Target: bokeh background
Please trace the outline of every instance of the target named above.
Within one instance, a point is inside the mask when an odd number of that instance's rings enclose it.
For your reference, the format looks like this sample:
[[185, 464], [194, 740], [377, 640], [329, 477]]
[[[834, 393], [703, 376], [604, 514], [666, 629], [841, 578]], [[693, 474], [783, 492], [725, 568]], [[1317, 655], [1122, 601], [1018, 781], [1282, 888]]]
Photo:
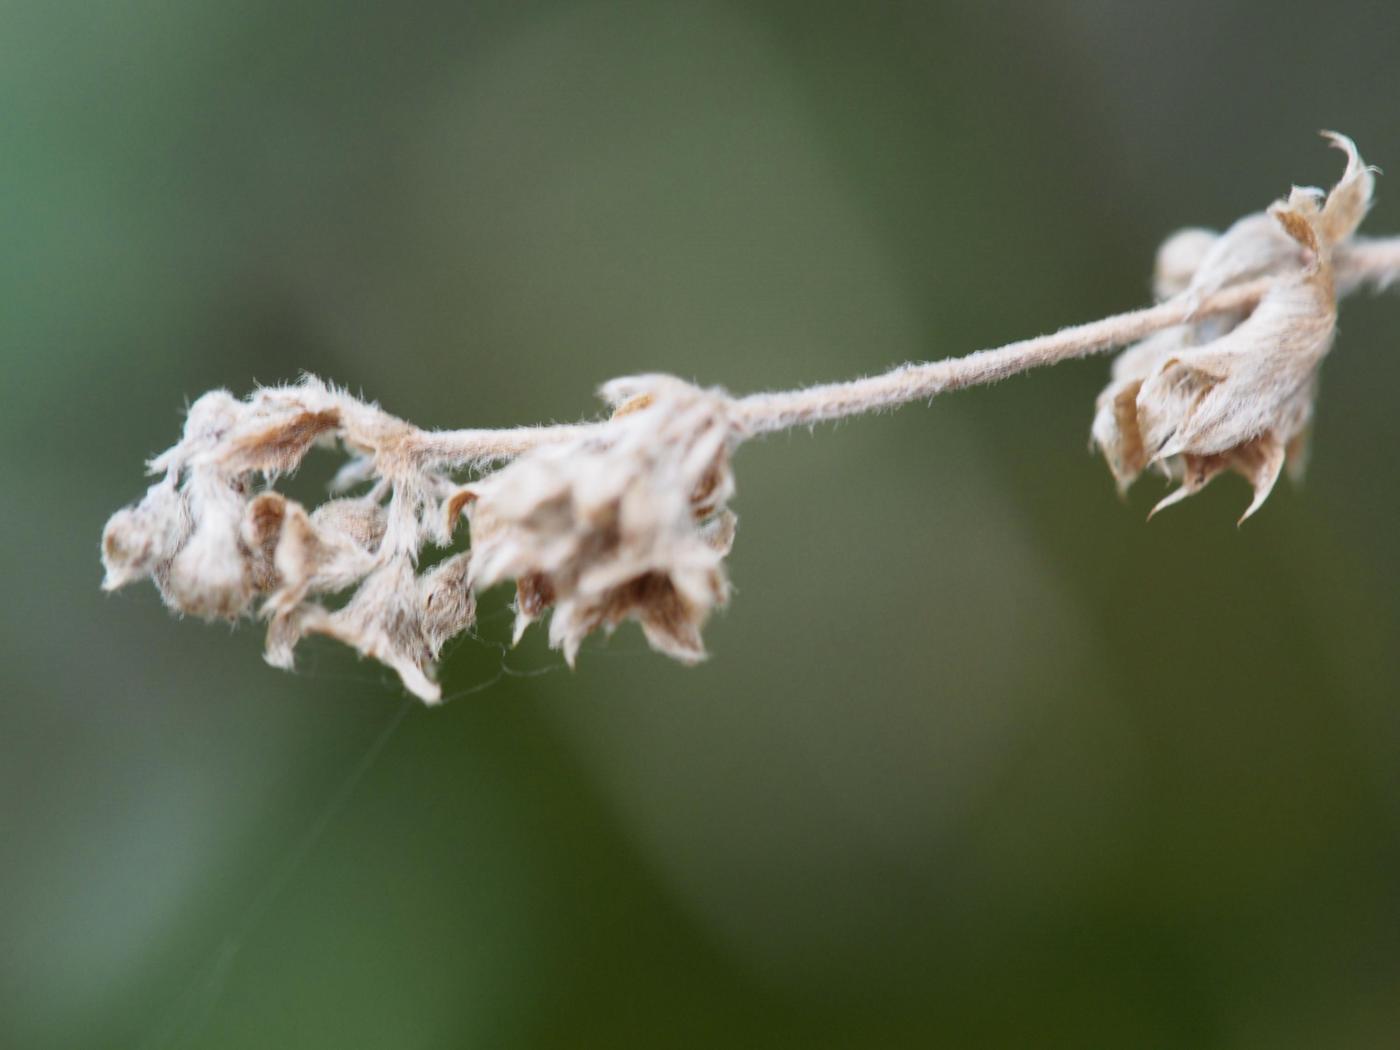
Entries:
[[[1105, 362], [1083, 362], [884, 416], [747, 445], [738, 458], [736, 601], [707, 631], [713, 659], [689, 671], [647, 651], [634, 627], [587, 647], [574, 674], [534, 636], [505, 656], [507, 593], [444, 664], [446, 707], [408, 703], [390, 675], [332, 645], [308, 644], [296, 676], [262, 665], [260, 632], [170, 619], [149, 587], [103, 596], [96, 544], [106, 515], [143, 491], [142, 459], [172, 443], [193, 396], [317, 372], [425, 425], [496, 425], [591, 416], [599, 381], [659, 369], [741, 392], [827, 380], [991, 345], [1144, 303], [1154, 246], [1177, 226], [1224, 225], [1300, 183], [1330, 185], [1341, 165], [1315, 131], [1348, 131], [1371, 161], [1400, 170], [1400, 7], [1371, 3], [656, 3], [9, 0], [0, 4], [0, 353], [3, 357], [0, 721], [0, 1046], [26, 1048], [881, 1046], [1383, 1047], [1400, 1041], [1400, 609], [1396, 537], [1400, 295], [1350, 300], [1325, 375], [1310, 476], [1237, 531], [1246, 486], [1233, 478], [1144, 525], [1161, 486], [1147, 479], [1124, 505], [1085, 442]], [[1400, 232], [1400, 204], [1385, 178], [1368, 231]], [[309, 495], [333, 469], [328, 457], [293, 482]]]

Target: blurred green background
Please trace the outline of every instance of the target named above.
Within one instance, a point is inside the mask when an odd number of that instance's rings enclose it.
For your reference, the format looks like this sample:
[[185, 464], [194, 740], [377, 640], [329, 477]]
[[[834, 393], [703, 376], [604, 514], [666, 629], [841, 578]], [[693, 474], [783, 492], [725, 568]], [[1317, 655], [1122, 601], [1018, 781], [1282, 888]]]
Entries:
[[[592, 415], [599, 381], [659, 369], [741, 392], [837, 378], [996, 344], [1144, 303], [1155, 244], [1177, 226], [1225, 224], [1301, 183], [1329, 185], [1341, 168], [1316, 129], [1351, 133], [1369, 161], [1400, 171], [1400, 6], [1371, 3], [516, 3], [5, 0], [0, 9], [0, 343], [4, 372], [0, 638], [0, 1046], [20, 1048], [831, 1046], [1385, 1047], [1400, 1044], [1400, 609], [1396, 537], [1400, 295], [1350, 300], [1325, 375], [1310, 476], [1237, 531], [1247, 488], [1230, 478], [1145, 526], [1161, 483], [1145, 479], [1124, 506], [1085, 441], [1105, 361], [1082, 362], [885, 416], [768, 439], [739, 454], [734, 604], [707, 631], [713, 659], [690, 671], [647, 651], [634, 627], [586, 648], [574, 674], [534, 635], [504, 658], [508, 594], [489, 596], [481, 629], [444, 662], [445, 708], [408, 704], [390, 675], [332, 645], [308, 644], [296, 676], [263, 666], [260, 632], [171, 620], [148, 586], [104, 597], [96, 546], [106, 515], [143, 492], [142, 459], [174, 442], [189, 398], [317, 372], [423, 425], [498, 425]], [[1385, 178], [1367, 231], [1400, 232], [1400, 209]], [[327, 456], [292, 483], [308, 494], [332, 469]]]

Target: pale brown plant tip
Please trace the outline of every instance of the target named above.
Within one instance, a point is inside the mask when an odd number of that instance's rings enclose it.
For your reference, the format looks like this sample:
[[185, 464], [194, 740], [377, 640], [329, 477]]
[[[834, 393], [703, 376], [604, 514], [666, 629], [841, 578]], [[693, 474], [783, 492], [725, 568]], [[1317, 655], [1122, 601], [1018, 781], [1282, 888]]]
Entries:
[[[1369, 206], [1374, 178], [1349, 139], [1329, 133], [1328, 138], [1348, 156], [1344, 175], [1330, 193], [1295, 187], [1287, 199], [1239, 222], [1201, 253], [1199, 267], [1183, 294], [1190, 301], [1265, 275], [1272, 283], [1250, 313], [1220, 316], [1160, 331], [1123, 353], [1115, 363], [1112, 382], [1100, 397], [1092, 434], [1121, 490], [1151, 464], [1161, 463], [1182, 479], [1179, 488], [1155, 506], [1152, 515], [1195, 493], [1224, 471], [1234, 471], [1249, 480], [1254, 496], [1241, 521], [1255, 513], [1270, 494], [1291, 449], [1298, 449], [1311, 420], [1319, 366], [1331, 347], [1337, 323], [1333, 255], [1355, 231]], [[1177, 250], [1172, 257], [1179, 262], [1187, 253]]]
[[168, 574], [170, 562], [183, 544], [192, 527], [185, 506], [174, 483], [167, 479], [154, 485], [139, 504], [119, 511], [110, 518], [104, 529], [101, 548], [104, 567], [103, 589], [111, 591], [148, 576], [155, 577], [158, 587]]
[[[136, 506], [114, 514], [103, 535], [106, 587], [114, 588], [149, 575], [173, 610], [210, 619], [235, 619], [258, 609], [269, 622], [266, 658], [276, 666], [291, 667], [297, 641], [307, 633], [329, 634], [396, 668], [410, 689], [427, 700], [438, 694], [430, 665], [451, 630], [469, 625], [475, 605], [465, 586], [465, 562], [449, 562], [418, 580], [412, 562], [425, 540], [438, 534], [437, 501], [452, 487], [445, 475], [403, 467], [414, 429], [375, 408], [310, 378], [295, 386], [260, 389], [241, 402], [222, 390], [206, 395], [191, 405], [181, 441], [151, 464], [165, 475]], [[311, 512], [264, 486], [295, 468], [313, 445], [338, 437], [374, 466], [362, 480], [379, 479], [366, 496], [331, 500]], [[331, 613], [312, 599], [354, 589], [344, 608]], [[393, 594], [395, 585], [414, 587], [412, 601]]]

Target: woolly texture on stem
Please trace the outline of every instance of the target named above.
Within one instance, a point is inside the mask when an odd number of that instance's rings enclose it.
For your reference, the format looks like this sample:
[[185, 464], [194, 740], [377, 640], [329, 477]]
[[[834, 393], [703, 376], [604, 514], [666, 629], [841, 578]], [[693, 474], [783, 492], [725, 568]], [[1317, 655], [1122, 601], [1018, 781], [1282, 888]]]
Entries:
[[945, 392], [993, 382], [1036, 368], [1125, 346], [1155, 332], [1184, 323], [1188, 318], [1225, 314], [1253, 307], [1272, 284], [1266, 279], [1226, 289], [1197, 304], [1178, 300], [1088, 323], [957, 358], [902, 366], [877, 376], [779, 393], [751, 395], [738, 400], [738, 414], [752, 433], [764, 433], [871, 412], [929, 398]]
[[[1151, 464], [1182, 483], [1158, 508], [1190, 495], [1225, 470], [1243, 474], [1255, 489], [1246, 517], [1263, 503], [1286, 459], [1297, 466], [1310, 421], [1318, 367], [1333, 343], [1337, 297], [1365, 287], [1384, 289], [1400, 278], [1400, 238], [1363, 239], [1353, 236], [1370, 205], [1374, 177], [1349, 139], [1327, 133], [1347, 157], [1346, 172], [1330, 193], [1299, 188], [1267, 211], [1245, 217], [1222, 234], [1194, 228], [1172, 235], [1158, 253], [1153, 306], [957, 358], [902, 366], [880, 375], [804, 389], [740, 397], [657, 374], [613, 381], [602, 390], [612, 414], [597, 422], [500, 430], [424, 431], [313, 377], [293, 386], [259, 389], [243, 401], [216, 390], [191, 405], [180, 442], [149, 464], [157, 479], [140, 502], [112, 515], [101, 540], [107, 590], [149, 577], [173, 611], [229, 621], [254, 612], [267, 622], [267, 660], [290, 669], [298, 641], [310, 633], [333, 637], [395, 669], [408, 689], [429, 703], [440, 697], [433, 666], [444, 643], [474, 623], [476, 591], [510, 579], [516, 584], [517, 638], [531, 623], [550, 612], [549, 640], [572, 664], [586, 635], [636, 619], [652, 647], [687, 663], [704, 657], [701, 627], [730, 593], [723, 562], [734, 540], [732, 456], [744, 440], [775, 431], [885, 409], [1090, 354], [1126, 347], [1097, 406], [1092, 435], [1122, 488]], [[338, 445], [351, 457], [332, 484], [338, 496], [309, 511], [272, 487], [314, 447]], [[470, 524], [471, 546], [420, 574], [416, 563], [424, 545], [452, 546], [461, 516]], [[464, 470], [480, 476], [465, 485], [453, 476]]]

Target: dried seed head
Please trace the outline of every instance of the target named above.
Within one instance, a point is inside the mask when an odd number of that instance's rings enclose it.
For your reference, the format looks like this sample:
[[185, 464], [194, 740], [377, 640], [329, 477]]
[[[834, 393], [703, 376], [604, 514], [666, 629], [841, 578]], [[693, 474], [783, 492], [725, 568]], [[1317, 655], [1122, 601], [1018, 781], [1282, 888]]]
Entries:
[[670, 377], [653, 375], [615, 381], [602, 390], [606, 401], [620, 409], [596, 437], [534, 450], [498, 472], [460, 491], [446, 506], [451, 517], [464, 508], [471, 524], [474, 583], [482, 588], [512, 577], [517, 581], [517, 636], [547, 608], [553, 607], [549, 638], [572, 665], [583, 638], [599, 628], [609, 631], [627, 619], [637, 619], [652, 647], [688, 663], [704, 657], [700, 631], [711, 609], [727, 601], [728, 587], [721, 563], [733, 534], [733, 518], [724, 507], [734, 488], [728, 460], [734, 433], [726, 394], [700, 389]]
[[[703, 657], [700, 625], [729, 592], [721, 564], [733, 537], [733, 516], [724, 508], [733, 490], [728, 454], [734, 435], [727, 396], [660, 375], [611, 383], [604, 391], [615, 417], [570, 441], [540, 447], [472, 486], [457, 488], [434, 464], [434, 438], [317, 381], [258, 391], [242, 402], [219, 390], [192, 405], [181, 442], [152, 464], [165, 474], [140, 504], [113, 515], [102, 544], [109, 587], [151, 575], [172, 608], [206, 617], [236, 618], [258, 609], [268, 622], [266, 660], [290, 669], [297, 643], [310, 633], [331, 636], [394, 668], [409, 689], [429, 702], [439, 697], [433, 664], [446, 641], [472, 624], [475, 612], [474, 587], [514, 577], [518, 584], [518, 630], [552, 607], [551, 640], [572, 662], [585, 635], [636, 618], [653, 646], [685, 661]], [[336, 479], [342, 488], [372, 482], [364, 496], [334, 499], [311, 511], [264, 486], [295, 468], [311, 446], [339, 438], [356, 456]], [[466, 506], [476, 552], [456, 555], [419, 577], [413, 566], [425, 541], [450, 542], [451, 523]], [[330, 609], [320, 598], [353, 590], [342, 608]]]
[[[104, 531], [102, 550], [109, 590], [150, 575], [172, 609], [206, 618], [233, 619], [250, 612], [257, 598], [268, 621], [267, 659], [276, 666], [291, 667], [295, 643], [307, 633], [331, 634], [397, 669], [410, 689], [427, 700], [438, 696], [431, 665], [447, 638], [470, 625], [475, 606], [466, 584], [466, 555], [451, 559], [418, 579], [412, 565], [424, 539], [440, 533], [440, 499], [453, 488], [447, 478], [414, 461], [416, 430], [378, 410], [312, 379], [294, 387], [260, 389], [241, 403], [222, 390], [205, 395], [191, 406], [180, 443], [151, 463], [163, 475], [138, 505], [115, 513]], [[359, 452], [360, 480], [381, 479], [366, 497], [331, 500], [311, 512], [274, 491], [256, 491], [259, 477], [266, 483], [294, 469], [312, 445], [339, 437]], [[317, 595], [338, 593], [359, 586], [343, 609], [332, 613], [310, 600]]]
[[1270, 492], [1290, 451], [1299, 452], [1312, 414], [1319, 364], [1330, 348], [1336, 323], [1336, 298], [1332, 270], [1332, 250], [1355, 231], [1369, 204], [1373, 180], [1349, 139], [1329, 133], [1328, 138], [1349, 157], [1345, 174], [1330, 194], [1298, 188], [1266, 213], [1243, 219], [1207, 247], [1197, 236], [1171, 250], [1173, 284], [1180, 284], [1189, 248], [1201, 256], [1184, 293], [1190, 301], [1249, 279], [1269, 275], [1274, 281], [1255, 309], [1245, 317], [1216, 318], [1161, 331], [1124, 352], [1114, 364], [1112, 380], [1098, 400], [1092, 435], [1122, 490], [1153, 462], [1181, 477], [1181, 487], [1157, 505], [1153, 513], [1192, 494], [1220, 473], [1230, 469], [1248, 478], [1255, 495], [1241, 522], [1256, 511]]

